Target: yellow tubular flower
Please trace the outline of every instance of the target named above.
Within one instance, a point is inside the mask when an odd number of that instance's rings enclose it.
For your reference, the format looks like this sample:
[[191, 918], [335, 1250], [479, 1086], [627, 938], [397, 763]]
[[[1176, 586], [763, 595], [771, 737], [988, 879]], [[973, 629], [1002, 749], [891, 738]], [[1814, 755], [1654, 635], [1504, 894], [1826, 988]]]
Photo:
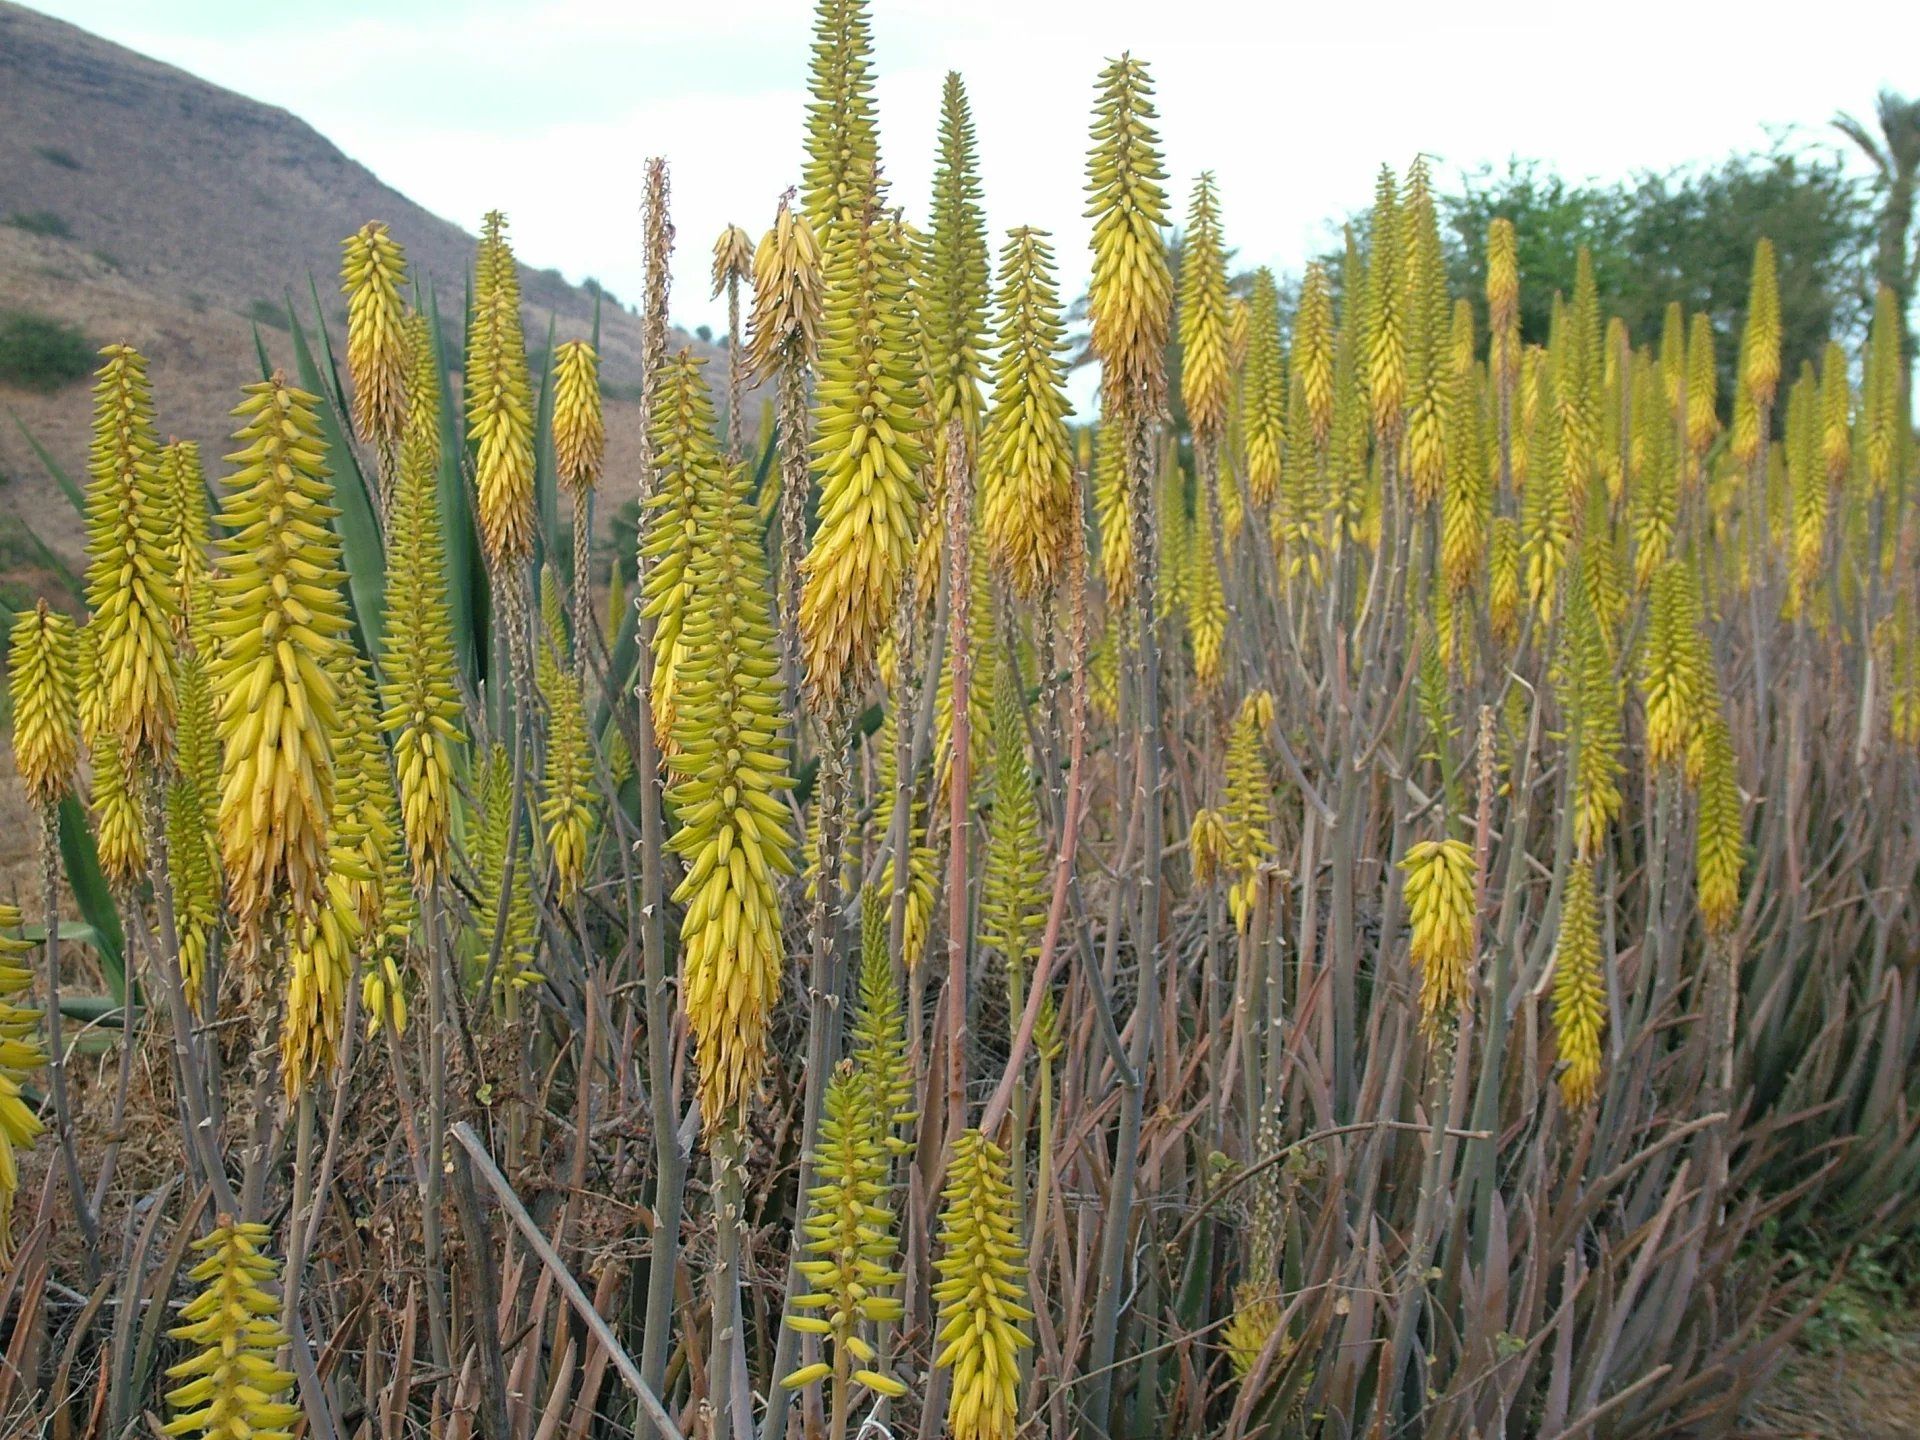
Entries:
[[1518, 382], [1522, 355], [1519, 322], [1520, 279], [1518, 270], [1516, 232], [1510, 219], [1498, 216], [1490, 223], [1486, 244], [1487, 279], [1486, 288], [1490, 336], [1489, 369], [1500, 384], [1511, 387]]
[[1638, 466], [1629, 500], [1632, 517], [1635, 584], [1644, 589], [1668, 560], [1679, 516], [1672, 425], [1667, 409], [1659, 403], [1660, 376], [1644, 359], [1637, 367], [1633, 382], [1633, 440]]
[[910, 1154], [914, 1145], [905, 1132], [918, 1117], [913, 1108], [915, 1085], [909, 1063], [903, 1007], [888, 946], [892, 890], [884, 885], [862, 891], [862, 957], [858, 1000], [851, 1028], [851, 1050], [856, 1072], [872, 1095], [870, 1117], [876, 1134], [891, 1155]]
[[176, 770], [168, 786], [165, 801], [165, 820], [183, 984], [190, 1005], [198, 1015], [203, 1013], [205, 960], [211, 936], [218, 924], [220, 904], [220, 853], [218, 830], [220, 754], [215, 729], [214, 703], [207, 664], [196, 647], [186, 644], [180, 652], [178, 697], [180, 702]]
[[715, 442], [712, 401], [700, 367], [705, 363], [685, 349], [671, 359], [657, 380], [650, 421], [657, 481], [645, 504], [653, 511], [641, 550], [645, 565], [641, 612], [655, 622], [650, 700], [663, 759], [671, 757], [677, 744], [676, 677], [682, 658], [682, 633], [689, 596], [689, 568], [698, 545], [705, 542], [696, 525], [695, 509], [697, 494], [720, 485], [723, 463]]
[[1589, 251], [1584, 246], [1578, 251], [1573, 302], [1566, 314], [1561, 343], [1553, 352], [1555, 396], [1558, 414], [1560, 483], [1572, 515], [1584, 514], [1590, 482], [1597, 472], [1602, 409], [1601, 328], [1597, 290]]
[[1745, 855], [1745, 834], [1741, 800], [1735, 773], [1735, 758], [1725, 716], [1717, 711], [1707, 719], [1703, 734], [1699, 784], [1699, 814], [1696, 847], [1695, 887], [1702, 920], [1709, 934], [1724, 934], [1731, 926], [1739, 910]]
[[765, 1065], [768, 1021], [781, 985], [780, 877], [792, 873], [794, 844], [782, 790], [790, 786], [780, 666], [776, 652], [768, 575], [749, 494], [750, 474], [742, 467], [704, 480], [696, 490], [694, 515], [702, 540], [688, 567], [689, 597], [683, 632], [685, 652], [676, 719], [678, 748], [667, 798], [681, 824], [670, 842], [687, 863], [687, 873], [672, 898], [686, 907], [681, 928], [683, 1001], [695, 1044], [703, 1119], [709, 1128], [737, 1125], [757, 1088]]
[[329, 670], [348, 627], [338, 538], [329, 523], [335, 513], [314, 398], [276, 377], [248, 387], [235, 415], [242, 421], [221, 511], [212, 628], [219, 645], [212, 672], [222, 756], [219, 828], [223, 868], [229, 880], [228, 903], [245, 952], [252, 949], [270, 915], [284, 905], [300, 920], [313, 920], [322, 904], [334, 779], [331, 737], [337, 725], [336, 686]]
[[1642, 638], [1641, 681], [1646, 713], [1646, 760], [1650, 768], [1678, 763], [1686, 758], [1699, 725], [1703, 699], [1697, 612], [1690, 576], [1682, 563], [1674, 560], [1662, 566], [1654, 576], [1646, 629]]
[[1264, 738], [1274, 719], [1274, 702], [1271, 693], [1261, 690], [1248, 695], [1242, 702], [1228, 738], [1225, 762], [1226, 783], [1225, 816], [1232, 882], [1228, 895], [1229, 910], [1238, 931], [1244, 934], [1251, 925], [1259, 868], [1276, 853], [1271, 836], [1273, 790], [1268, 778]]
[[878, 147], [871, 60], [872, 40], [867, 0], [819, 0], [816, 11], [807, 112], [806, 158], [803, 170], [804, 211], [807, 221], [824, 242], [843, 216], [859, 216], [866, 194], [878, 184]]
[[1202, 807], [1195, 810], [1188, 836], [1189, 859], [1196, 883], [1203, 886], [1214, 884], [1228, 869], [1232, 853], [1232, 834], [1226, 814], [1221, 808]]
[[498, 571], [524, 560], [532, 553], [535, 526], [533, 406], [527, 372], [516, 261], [505, 237], [505, 215], [495, 210], [486, 216], [476, 259], [472, 310], [467, 343], [465, 400], [469, 435], [474, 451], [474, 468], [480, 536], [489, 566]]
[[454, 753], [465, 740], [460, 728], [462, 707], [456, 686], [443, 535], [438, 511], [439, 397], [430, 337], [416, 330], [413, 381], [388, 547], [387, 609], [380, 724], [391, 739], [406, 849], [416, 886], [425, 891], [445, 872], [452, 825]]
[[974, 129], [964, 87], [957, 72], [948, 72], [943, 86], [942, 109], [930, 212], [931, 224], [921, 250], [921, 318], [928, 351], [928, 379], [933, 393], [932, 438], [938, 464], [948, 422], [957, 417], [970, 444], [980, 424], [982, 365], [989, 281], [988, 248], [981, 207]]
[[1330, 438], [1334, 407], [1335, 322], [1329, 271], [1321, 261], [1310, 262], [1303, 277], [1293, 331], [1290, 370], [1302, 386], [1314, 447], [1324, 450]]
[[74, 788], [79, 764], [79, 643], [76, 628], [68, 616], [52, 610], [43, 598], [32, 611], [22, 611], [13, 624], [8, 655], [14, 761], [31, 804], [49, 810]]
[[1902, 379], [1901, 331], [1896, 300], [1891, 290], [1882, 284], [1878, 290], [1870, 328], [1868, 349], [1863, 368], [1863, 442], [1869, 493], [1884, 495], [1893, 477], [1905, 423], [1901, 413]]
[[[1820, 387], [1810, 363], [1803, 363], [1801, 374], [1789, 391], [1784, 449], [1792, 512], [1788, 612], [1799, 614], [1810, 590], [1820, 577], [1825, 547], [1830, 495], [1828, 481], [1821, 468], [1822, 414]], [[1840, 384], [1844, 391], [1844, 367]]]
[[1126, 412], [1149, 417], [1159, 413], [1165, 398], [1164, 356], [1171, 320], [1173, 285], [1162, 233], [1170, 224], [1150, 80], [1144, 63], [1125, 53], [1105, 66], [1098, 79], [1087, 185], [1094, 257], [1087, 301], [1093, 352], [1102, 365], [1102, 415], [1112, 418]]
[[172, 506], [160, 468], [145, 358], [129, 346], [109, 345], [100, 352], [106, 360], [97, 373], [87, 506], [87, 597], [97, 644], [104, 703], [102, 733], [121, 745], [129, 762], [145, 760], [163, 765], [171, 759], [175, 714], [173, 567], [167, 523]]
[[90, 623], [79, 631], [80, 718], [82, 737], [89, 749], [91, 762], [90, 806], [99, 860], [104, 876], [117, 893], [139, 883], [148, 874], [144, 806], [130, 779], [126, 759], [119, 741], [106, 732], [106, 696], [98, 675], [96, 628]]
[[749, 359], [752, 372], [759, 381], [770, 380], [787, 363], [809, 363], [817, 346], [821, 320], [821, 258], [815, 234], [805, 215], [795, 212], [783, 198], [774, 223], [758, 244], [753, 259], [753, 300], [749, 323]]
[[209, 603], [205, 584], [210, 572], [209, 550], [211, 529], [206, 484], [196, 443], [174, 440], [162, 449], [159, 462], [162, 485], [168, 497], [167, 546], [175, 605], [176, 635], [200, 644], [205, 638], [203, 624]]
[[606, 439], [598, 377], [599, 359], [592, 345], [583, 339], [557, 345], [553, 357], [553, 411], [552, 428], [556, 477], [577, 503], [597, 485], [603, 463]]
[[904, 250], [889, 225], [873, 213], [871, 195], [866, 216], [835, 228], [827, 253], [824, 333], [815, 396], [813, 455], [821, 478], [817, 530], [801, 564], [802, 586], [798, 619], [809, 706], [817, 711], [867, 686], [882, 642], [891, 629], [899, 591], [911, 564], [921, 493], [914, 477], [925, 456], [913, 437], [919, 428], [917, 385], [909, 366], [915, 348], [912, 316], [904, 283]]
[[[905, 1396], [908, 1388], [879, 1369], [880, 1355], [862, 1332], [872, 1324], [898, 1321], [904, 1313], [902, 1302], [892, 1294], [904, 1281], [893, 1265], [897, 1246], [894, 1217], [887, 1202], [889, 1153], [878, 1133], [887, 1122], [876, 1106], [875, 1092], [860, 1072], [844, 1064], [832, 1077], [826, 1091], [805, 1228], [807, 1258], [796, 1266], [808, 1292], [797, 1297], [786, 1322], [791, 1329], [825, 1338], [831, 1360], [803, 1367], [782, 1378], [785, 1387], [800, 1388], [833, 1377], [837, 1392], [849, 1381], [890, 1397]], [[836, 1394], [836, 1410], [846, 1402]]]
[[1131, 600], [1136, 582], [1133, 543], [1133, 516], [1123, 433], [1120, 426], [1103, 422], [1099, 431], [1094, 474], [1094, 498], [1096, 525], [1099, 534], [1101, 575], [1109, 611], [1119, 611]]
[[1400, 863], [1411, 926], [1410, 958], [1421, 977], [1420, 1005], [1422, 1029], [1431, 1037], [1437, 1036], [1470, 1004], [1476, 876], [1473, 852], [1463, 840], [1422, 841], [1411, 848]]
[[1819, 398], [1819, 458], [1821, 471], [1830, 493], [1838, 493], [1844, 485], [1852, 467], [1852, 434], [1853, 406], [1845, 352], [1837, 342], [1828, 342], [1821, 363]]
[[1246, 480], [1252, 505], [1263, 508], [1271, 504], [1280, 490], [1283, 457], [1289, 438], [1286, 429], [1289, 394], [1281, 344], [1278, 290], [1271, 270], [1263, 267], [1255, 272], [1251, 301], [1246, 308], [1249, 330], [1245, 365], [1246, 387]]
[[10, 932], [20, 930], [23, 916], [15, 906], [0, 904], [0, 933], [0, 959], [0, 1265], [11, 1259], [11, 1211], [20, 1180], [16, 1150], [31, 1146], [44, 1127], [36, 1112], [22, 1099], [21, 1088], [28, 1075], [46, 1065], [48, 1056], [37, 1034], [42, 1017], [36, 1008], [15, 1002], [15, 997], [31, 997], [35, 972], [23, 961], [34, 945]]
[[342, 243], [342, 292], [348, 296], [346, 365], [353, 388], [353, 414], [355, 429], [362, 441], [377, 446], [385, 458], [399, 442], [407, 412], [406, 385], [409, 359], [402, 294], [408, 276], [403, 248], [391, 238], [386, 224], [371, 220]]
[[581, 691], [571, 671], [564, 664], [566, 639], [558, 591], [550, 568], [542, 576], [542, 609], [547, 642], [536, 650], [536, 680], [549, 712], [544, 798], [540, 810], [561, 903], [571, 904], [585, 878], [588, 845], [595, 825], [593, 755]]
[[1602, 1042], [1607, 1021], [1604, 970], [1592, 862], [1584, 859], [1575, 861], [1568, 873], [1553, 960], [1554, 1025], [1560, 1057], [1566, 1063], [1559, 1080], [1563, 1101], [1569, 1109], [1582, 1109], [1597, 1099], [1603, 1068]]
[[1604, 847], [1607, 829], [1619, 814], [1622, 801], [1619, 789], [1621, 736], [1620, 699], [1607, 637], [1592, 602], [1584, 568], [1577, 566], [1567, 602], [1567, 652], [1563, 685], [1563, 704], [1574, 739], [1574, 836], [1577, 855], [1591, 858]]
[[1485, 385], [1473, 359], [1473, 323], [1471, 305], [1464, 298], [1457, 302], [1453, 322], [1454, 355], [1449, 358], [1452, 370], [1445, 399], [1446, 467], [1441, 502], [1441, 569], [1448, 593], [1458, 596], [1477, 580], [1485, 557], [1487, 526], [1492, 514], [1494, 475], [1486, 454], [1481, 399]]
[[1361, 326], [1359, 372], [1368, 403], [1368, 415], [1374, 435], [1387, 443], [1398, 440], [1407, 391], [1408, 293], [1405, 252], [1401, 240], [1403, 221], [1393, 171], [1383, 166], [1377, 181], [1370, 228], [1370, 243]]
[[290, 946], [280, 1046], [282, 1079], [289, 1099], [298, 1099], [312, 1083], [325, 1077], [338, 1065], [344, 1031], [348, 984], [363, 935], [352, 880], [338, 868], [326, 877], [326, 902], [314, 919], [301, 923], [296, 939]]
[[1220, 683], [1223, 673], [1227, 611], [1222, 578], [1213, 543], [1214, 508], [1211, 494], [1202, 493], [1199, 503], [1205, 513], [1196, 517], [1188, 531], [1189, 556], [1186, 569], [1188, 583], [1182, 588], [1192, 646], [1196, 680], [1202, 691], [1211, 691]]
[[1033, 1317], [1026, 1305], [1025, 1266], [1018, 1261], [1022, 1250], [1006, 1154], [976, 1130], [968, 1130], [957, 1139], [945, 1189], [940, 1240], [945, 1251], [935, 1265], [941, 1277], [932, 1290], [940, 1309], [939, 1350], [934, 1364], [954, 1372], [946, 1419], [953, 1440], [1014, 1440], [1019, 1428], [1019, 1354], [1033, 1343], [1020, 1326]]
[[265, 1224], [236, 1222], [223, 1215], [214, 1231], [192, 1247], [204, 1257], [188, 1276], [203, 1288], [180, 1312], [184, 1323], [167, 1333], [196, 1352], [166, 1372], [170, 1380], [181, 1382], [167, 1392], [166, 1401], [176, 1416], [163, 1430], [171, 1437], [205, 1436], [210, 1440], [286, 1440], [302, 1417], [301, 1407], [276, 1399], [293, 1389], [295, 1377], [275, 1364], [276, 1353], [289, 1341], [277, 1324], [280, 1302], [270, 1291], [277, 1283], [279, 1265], [262, 1252], [270, 1234]]
[[1687, 396], [1686, 437], [1692, 463], [1688, 472], [1691, 479], [1720, 431], [1717, 409], [1718, 380], [1711, 320], [1705, 313], [1698, 313], [1692, 317], [1687, 356]]
[[1226, 256], [1213, 174], [1203, 171], [1195, 182], [1185, 236], [1178, 311], [1180, 344], [1182, 350], [1181, 395], [1197, 445], [1204, 451], [1217, 446], [1225, 429], [1230, 391]]
[[1551, 615], [1571, 546], [1573, 505], [1566, 478], [1565, 453], [1570, 437], [1557, 412], [1557, 378], [1544, 366], [1540, 379], [1541, 413], [1536, 451], [1531, 457], [1531, 475], [1522, 496], [1522, 521], [1526, 595], [1544, 623]]
[[999, 344], [992, 399], [982, 450], [982, 514], [986, 543], [995, 562], [1004, 568], [1017, 593], [1034, 600], [1050, 587], [1077, 535], [1076, 491], [1065, 416], [1072, 412], [1065, 396], [1066, 364], [1061, 353], [1063, 329], [1050, 249], [1043, 232], [1024, 228], [1012, 231], [1001, 256], [1001, 288], [998, 296]]
[[1773, 404], [1781, 377], [1782, 324], [1775, 253], [1771, 240], [1762, 236], [1755, 248], [1739, 374], [1740, 384], [1759, 407]]
[[1407, 394], [1406, 475], [1416, 504], [1426, 505], [1439, 497], [1449, 469], [1447, 417], [1455, 370], [1452, 349], [1452, 318], [1436, 211], [1425, 161], [1418, 158], [1411, 167], [1401, 221], [1406, 309]]

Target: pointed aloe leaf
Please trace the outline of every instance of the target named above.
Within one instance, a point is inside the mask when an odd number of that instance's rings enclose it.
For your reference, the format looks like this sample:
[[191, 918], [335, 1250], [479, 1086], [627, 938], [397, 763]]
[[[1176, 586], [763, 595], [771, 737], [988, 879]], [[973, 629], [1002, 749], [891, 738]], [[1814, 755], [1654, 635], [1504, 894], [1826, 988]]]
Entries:
[[[384, 631], [385, 556], [369, 488], [347, 436], [339, 406], [337, 378], [331, 386], [320, 368], [290, 297], [287, 308], [300, 386], [325, 401], [316, 416], [327, 446], [334, 479], [335, 528], [342, 541], [342, 562], [348, 578], [348, 592], [363, 652], [377, 661], [379, 641]], [[325, 351], [329, 374], [332, 368], [331, 351]], [[320, 330], [321, 345], [326, 346], [324, 325]]]
[[95, 931], [95, 944], [110, 991], [119, 1003], [125, 1004], [128, 998], [124, 958], [125, 938], [121, 921], [100, 867], [95, 842], [77, 798], [70, 794], [61, 800], [59, 811], [59, 842], [66, 878], [82, 916]]
[[86, 512], [86, 504], [84, 492], [59, 464], [51, 454], [16, 415], [9, 411], [10, 417], [41, 463], [78, 512], [84, 517]]

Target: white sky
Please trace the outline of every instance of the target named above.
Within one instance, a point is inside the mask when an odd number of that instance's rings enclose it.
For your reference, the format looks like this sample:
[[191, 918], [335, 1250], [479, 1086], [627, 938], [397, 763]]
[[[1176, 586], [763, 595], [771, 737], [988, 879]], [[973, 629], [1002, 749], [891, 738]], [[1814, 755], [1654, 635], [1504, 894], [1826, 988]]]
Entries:
[[[1215, 170], [1237, 263], [1292, 270], [1331, 241], [1326, 222], [1366, 204], [1380, 163], [1402, 167], [1420, 150], [1455, 170], [1538, 156], [1572, 179], [1607, 178], [1766, 146], [1771, 131], [1792, 124], [1804, 144], [1835, 144], [1826, 122], [1841, 108], [1868, 117], [1879, 88], [1920, 89], [1920, 3], [1835, 0], [1815, 5], [1480, 0], [1479, 4], [1288, 5], [1242, 0], [873, 0], [883, 164], [911, 219], [924, 215], [943, 73], [958, 68], [972, 98], [993, 250], [1006, 227], [1030, 223], [1053, 231], [1068, 299], [1084, 288], [1087, 227], [1080, 214], [1092, 83], [1103, 58], [1128, 48], [1151, 64], [1176, 212], [1198, 169]], [[34, 0], [40, 8], [215, 82], [293, 111], [406, 195], [472, 231], [486, 209], [505, 208], [523, 261], [601, 280], [627, 302], [642, 292], [638, 210], [644, 157], [669, 157], [679, 242], [672, 309], [680, 324], [724, 326], [724, 306], [707, 299], [708, 250], [721, 225], [736, 221], [758, 236], [799, 167], [812, 3], [797, 0], [341, 0], [272, 6], [236, 0]]]

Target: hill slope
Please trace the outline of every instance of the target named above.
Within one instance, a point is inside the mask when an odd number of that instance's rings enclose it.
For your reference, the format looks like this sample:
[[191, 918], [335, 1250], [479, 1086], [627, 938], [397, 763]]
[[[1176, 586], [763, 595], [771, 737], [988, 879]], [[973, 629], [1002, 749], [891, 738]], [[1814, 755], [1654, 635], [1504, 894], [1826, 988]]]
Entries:
[[[260, 377], [252, 339], [256, 321], [275, 363], [290, 363], [290, 346], [272, 318], [290, 290], [310, 320], [309, 274], [335, 327], [345, 315], [336, 287], [341, 239], [371, 217], [386, 221], [404, 245], [416, 276], [434, 284], [445, 324], [458, 325], [475, 238], [404, 197], [288, 112], [247, 99], [44, 15], [0, 0], [0, 311], [26, 311], [77, 325], [93, 345], [124, 339], [150, 358], [161, 432], [198, 440], [209, 458], [223, 454], [239, 386]], [[17, 427], [0, 417], [0, 510], [25, 517], [56, 551], [73, 558], [81, 546], [77, 517], [45, 476]], [[77, 381], [49, 395], [0, 385], [0, 406], [16, 414], [73, 474], [84, 468], [89, 387]], [[543, 345], [550, 315], [560, 338], [590, 334], [596, 298], [555, 273], [521, 268], [529, 343]], [[639, 375], [641, 327], [638, 317], [609, 303], [601, 308], [602, 371], [611, 391], [631, 393]], [[609, 405], [611, 502], [632, 492], [619, 473], [638, 441], [638, 406]]]

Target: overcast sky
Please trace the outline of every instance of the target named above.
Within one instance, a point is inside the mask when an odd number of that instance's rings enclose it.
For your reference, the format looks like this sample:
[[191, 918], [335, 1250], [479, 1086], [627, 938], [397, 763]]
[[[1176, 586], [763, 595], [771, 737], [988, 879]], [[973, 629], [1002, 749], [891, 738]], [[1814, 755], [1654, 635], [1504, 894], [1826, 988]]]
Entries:
[[[1424, 151], [1453, 171], [1539, 156], [1571, 178], [1611, 178], [1767, 146], [1772, 133], [1792, 125], [1797, 143], [1828, 146], [1837, 109], [1869, 116], [1878, 88], [1920, 89], [1920, 3], [1835, 0], [1822, 4], [1540, 3], [1301, 5], [1249, 0], [873, 0], [883, 165], [911, 219], [924, 215], [943, 73], [959, 69], [972, 97], [993, 249], [1005, 228], [1028, 223], [1053, 231], [1069, 298], [1084, 286], [1087, 226], [1080, 213], [1092, 82], [1103, 59], [1127, 48], [1151, 63], [1176, 210], [1199, 169], [1217, 172], [1228, 236], [1243, 263], [1292, 269], [1331, 241], [1326, 222], [1367, 204], [1375, 171]], [[812, 4], [801, 0], [341, 0], [272, 6], [238, 0], [34, 0], [38, 7], [215, 82], [295, 112], [400, 191], [472, 231], [488, 208], [506, 209], [522, 260], [601, 281], [627, 301], [642, 290], [638, 211], [644, 157], [669, 157], [678, 236], [672, 312], [682, 325], [724, 324], [724, 309], [707, 298], [708, 250], [721, 225], [737, 221], [757, 236], [798, 171]]]

